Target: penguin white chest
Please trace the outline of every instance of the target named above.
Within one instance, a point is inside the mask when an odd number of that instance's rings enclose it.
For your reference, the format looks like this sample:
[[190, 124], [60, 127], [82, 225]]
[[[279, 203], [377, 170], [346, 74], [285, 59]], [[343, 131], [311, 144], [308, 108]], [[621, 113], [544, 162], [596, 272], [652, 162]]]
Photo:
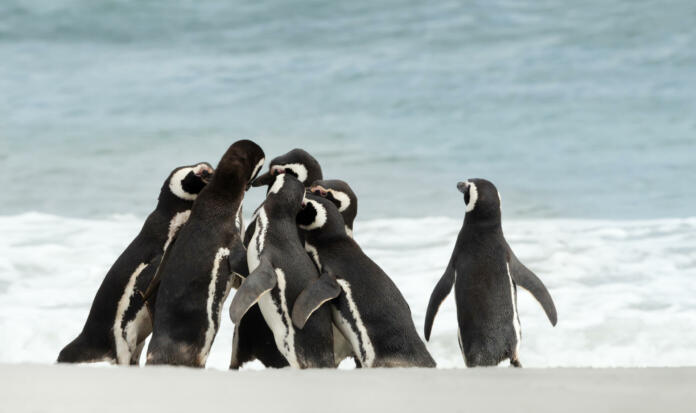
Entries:
[[350, 284], [345, 280], [338, 279], [337, 282], [343, 291], [348, 307], [348, 313], [344, 314], [332, 305], [332, 316], [334, 323], [349, 342], [353, 348], [355, 354], [359, 359], [363, 367], [370, 367], [374, 364], [376, 356], [374, 347], [358, 309], [357, 305], [353, 298]]
[[263, 250], [268, 224], [268, 218], [262, 206], [258, 211], [255, 223], [255, 229], [247, 249], [247, 261], [249, 273], [253, 272], [258, 266], [260, 262], [260, 255]]
[[[274, 268], [278, 283], [272, 290], [262, 295], [258, 301], [259, 308], [266, 322], [273, 333], [275, 342], [278, 349], [292, 367], [300, 368], [295, 351], [294, 338], [294, 331], [285, 294], [286, 281], [284, 272], [279, 268]], [[260, 257], [265, 245], [265, 239], [268, 227], [268, 218], [263, 207], [258, 212], [255, 230], [250, 241], [247, 253], [247, 261], [250, 274], [260, 265]]]
[[286, 297], [286, 279], [283, 270], [279, 268], [274, 269], [277, 279], [277, 286], [260, 297], [258, 303], [262, 314], [266, 322], [273, 333], [276, 345], [279, 350], [293, 368], [300, 368], [295, 349], [294, 337], [295, 333], [290, 314]]

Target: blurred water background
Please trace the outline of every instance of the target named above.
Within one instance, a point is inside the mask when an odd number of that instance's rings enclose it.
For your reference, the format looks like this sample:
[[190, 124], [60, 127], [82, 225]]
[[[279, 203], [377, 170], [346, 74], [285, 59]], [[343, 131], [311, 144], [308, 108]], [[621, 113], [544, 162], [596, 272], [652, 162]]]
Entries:
[[[161, 183], [174, 166], [205, 160], [215, 164], [228, 145], [240, 138], [253, 138], [264, 148], [269, 159], [295, 147], [306, 148], [321, 161], [326, 177], [348, 180], [361, 199], [355, 239], [390, 273], [410, 301], [419, 330], [429, 294], [446, 263], [465, 209], [455, 182], [470, 177], [485, 177], [496, 183], [503, 197], [504, 228], [519, 256], [547, 282], [559, 305], [559, 327], [551, 330], [533, 301], [520, 293], [523, 334], [522, 361], [527, 365], [692, 365], [696, 357], [696, 224], [696, 54], [696, 4], [692, 1], [470, 1], [466, 2], [370, 1], [170, 1], [4, 0], [0, 10], [0, 208], [0, 361], [52, 361], [62, 345], [78, 332], [100, 279], [154, 206]], [[456, 343], [454, 308], [451, 298], [438, 319], [431, 351], [444, 366], [462, 365]], [[227, 318], [212, 360], [225, 367], [232, 325]], [[263, 190], [248, 192], [246, 214], [262, 200]]]

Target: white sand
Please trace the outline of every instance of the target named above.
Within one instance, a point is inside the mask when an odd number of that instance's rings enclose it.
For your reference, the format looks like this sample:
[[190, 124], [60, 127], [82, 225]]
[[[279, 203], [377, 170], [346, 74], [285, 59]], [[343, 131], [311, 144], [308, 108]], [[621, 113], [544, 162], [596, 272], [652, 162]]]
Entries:
[[98, 368], [77, 366], [18, 365], [2, 364], [0, 368], [0, 412], [127, 412], [138, 411], [161, 412], [323, 412], [403, 411], [432, 412], [479, 412], [482, 408], [490, 411], [541, 412], [660, 412], [693, 411], [696, 401], [696, 368], [602, 369], [520, 369], [499, 368], [466, 370], [384, 369], [340, 371], [333, 370], [317, 371], [272, 370], [239, 372], [177, 368]]

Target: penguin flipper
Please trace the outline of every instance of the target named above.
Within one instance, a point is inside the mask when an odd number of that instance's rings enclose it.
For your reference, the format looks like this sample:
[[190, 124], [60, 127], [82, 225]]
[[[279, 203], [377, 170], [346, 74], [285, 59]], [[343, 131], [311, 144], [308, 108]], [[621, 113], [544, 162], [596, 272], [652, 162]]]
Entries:
[[274, 270], [268, 258], [262, 257], [258, 267], [246, 278], [237, 291], [231, 303], [229, 312], [232, 321], [237, 324], [248, 310], [258, 301], [261, 296], [269, 291], [277, 285], [277, 278]]
[[241, 241], [237, 240], [230, 247], [230, 253], [228, 257], [229, 270], [230, 274], [233, 278], [232, 283], [233, 288], [239, 288], [242, 279], [246, 278], [249, 274], [247, 260], [247, 251]]
[[435, 287], [431, 295], [427, 309], [424, 327], [424, 333], [426, 340], [429, 340], [434, 319], [442, 303], [450, 293], [453, 287], [455, 279], [454, 258], [452, 258], [445, 271]]
[[557, 323], [557, 312], [553, 300], [543, 282], [530, 270], [519, 261], [508, 244], [509, 258], [509, 265], [510, 275], [516, 284], [530, 292], [540, 304], [544, 310], [549, 320], [554, 327]]
[[326, 302], [339, 296], [342, 290], [331, 272], [325, 270], [322, 274], [319, 279], [315, 280], [311, 285], [301, 292], [294, 304], [292, 311], [292, 321], [295, 326], [302, 329], [313, 312], [322, 306]]

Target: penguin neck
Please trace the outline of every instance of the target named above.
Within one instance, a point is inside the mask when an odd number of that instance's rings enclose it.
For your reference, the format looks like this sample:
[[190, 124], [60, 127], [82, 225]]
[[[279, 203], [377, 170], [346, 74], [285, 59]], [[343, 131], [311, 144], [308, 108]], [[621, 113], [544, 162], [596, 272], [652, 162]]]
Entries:
[[335, 242], [351, 239], [351, 237], [347, 234], [344, 226], [334, 225], [330, 227], [325, 227], [319, 230], [305, 231], [301, 231], [305, 236], [306, 241], [318, 248], [321, 246], [328, 245]]
[[287, 207], [283, 205], [277, 205], [269, 204], [267, 201], [263, 206], [267, 216], [272, 222], [285, 227], [297, 227], [296, 218], [297, 212], [288, 211]]
[[501, 218], [499, 213], [486, 216], [480, 216], [480, 214], [476, 214], [472, 212], [466, 214], [464, 220], [464, 225], [468, 227], [485, 228], [491, 230], [502, 230]]
[[226, 171], [216, 171], [210, 182], [201, 194], [206, 193], [206, 195], [214, 193], [217, 196], [235, 198], [244, 193], [246, 186], [246, 181], [240, 177], [239, 171]]

